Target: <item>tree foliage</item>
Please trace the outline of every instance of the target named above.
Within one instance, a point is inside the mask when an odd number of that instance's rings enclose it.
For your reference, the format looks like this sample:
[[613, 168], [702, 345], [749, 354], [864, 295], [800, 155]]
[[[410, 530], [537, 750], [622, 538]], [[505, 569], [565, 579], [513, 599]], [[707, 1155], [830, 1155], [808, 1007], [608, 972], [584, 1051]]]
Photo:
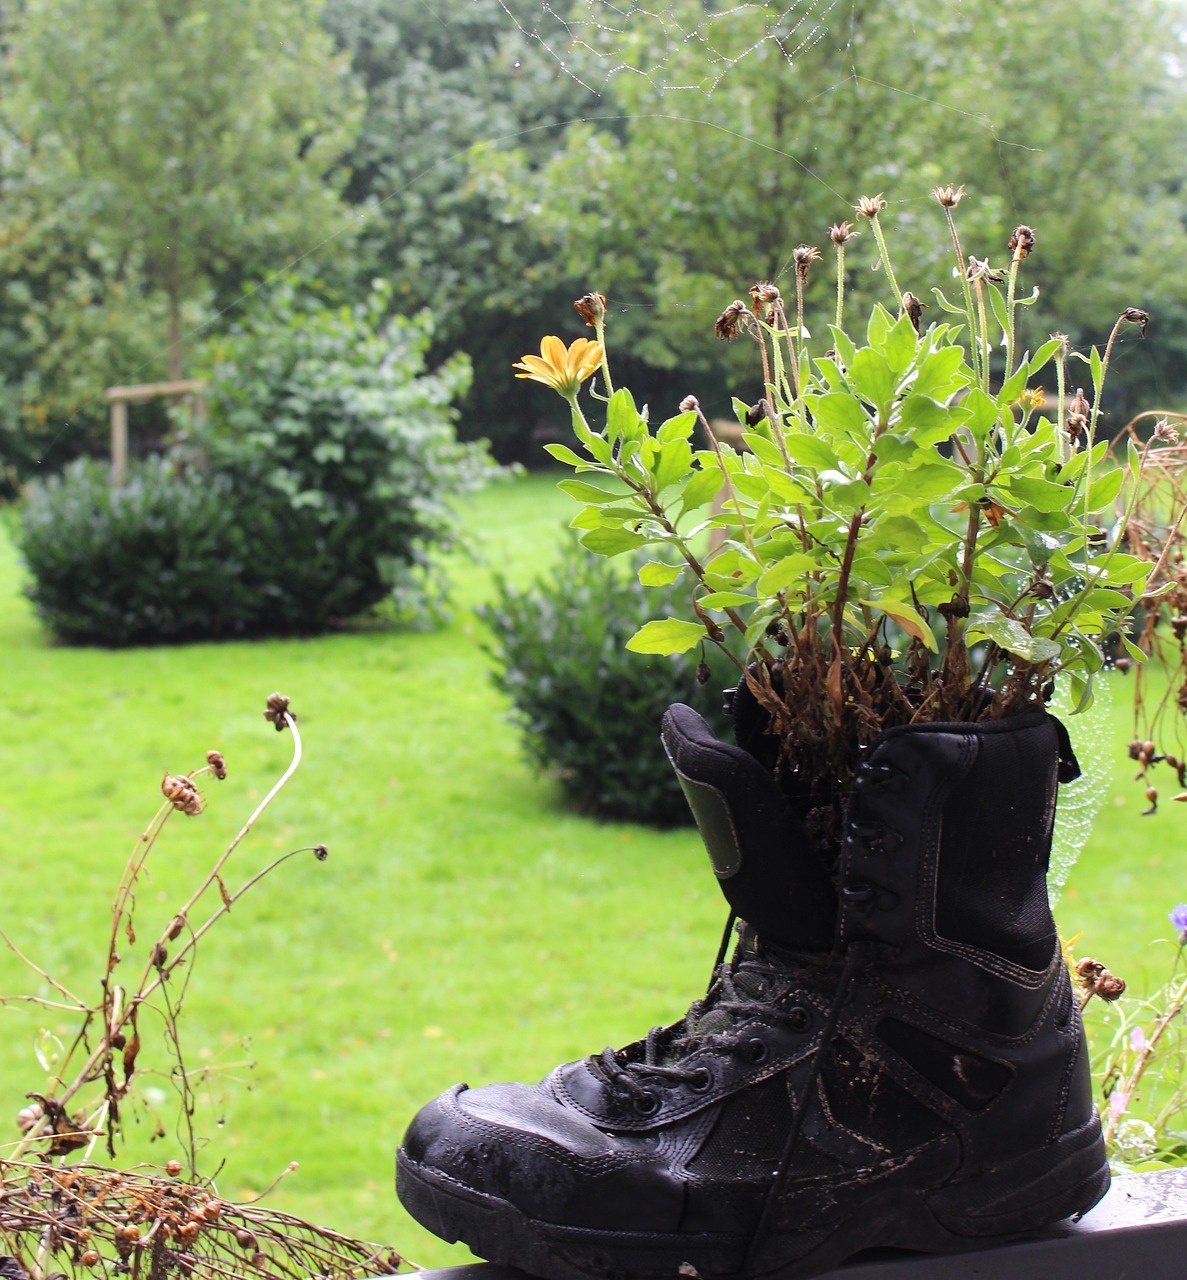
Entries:
[[215, 297], [304, 253], [345, 228], [342, 157], [356, 134], [362, 99], [344, 58], [336, 56], [309, 0], [34, 0], [18, 9], [7, 30], [9, 79], [0, 107], [7, 130], [1, 265], [9, 279], [7, 305], [20, 316], [13, 330], [30, 357], [29, 418], [68, 418], [109, 382], [138, 375], [182, 375], [182, 329], [207, 317]]
[[[541, 324], [574, 296], [575, 286], [524, 209], [503, 200], [501, 191], [491, 191], [474, 161], [484, 153], [515, 147], [521, 164], [531, 169], [554, 154], [568, 122], [588, 111], [597, 101], [520, 31], [499, 0], [347, 0], [328, 0], [322, 20], [346, 52], [367, 91], [367, 111], [351, 160], [350, 198], [368, 213], [360, 234], [366, 270], [389, 278], [402, 308], [431, 307], [437, 319], [437, 355], [459, 345], [475, 360], [475, 390], [467, 403], [463, 431], [490, 436], [507, 457], [521, 453], [532, 402], [506, 375], [519, 344], [533, 339]], [[526, 21], [536, 4], [520, 0], [509, 7]]]
[[[1022, 219], [1036, 223], [1043, 251], [1035, 263], [1042, 301], [1031, 321], [1039, 338], [1058, 315], [1077, 344], [1093, 335], [1095, 319], [1132, 303], [1156, 315], [1159, 355], [1118, 362], [1117, 379], [1179, 389], [1187, 372], [1187, 329], [1176, 285], [1187, 265], [1181, 206], [1185, 161], [1174, 141], [1187, 123], [1187, 86], [1173, 62], [1182, 9], [1164, 0], [1142, 0], [1122, 11], [1100, 0], [976, 6], [856, 1], [834, 11], [824, 38], [789, 66], [773, 43], [761, 43], [726, 75], [711, 96], [672, 89], [657, 97], [646, 72], [660, 55], [670, 59], [665, 75], [679, 82], [681, 61], [705, 56], [693, 41], [679, 53], [639, 46], [614, 51], [643, 74], [614, 77], [605, 115], [626, 117], [626, 124], [582, 123], [568, 130], [566, 147], [539, 176], [512, 157], [493, 157], [510, 204], [536, 209], [536, 220], [562, 248], [569, 267], [628, 310], [613, 323], [650, 364], [702, 375], [695, 388], [706, 402], [706, 377], [740, 370], [734, 353], [714, 344], [711, 318], [755, 279], [791, 280], [791, 250], [802, 241], [826, 246], [827, 226], [846, 217], [861, 193], [924, 191], [938, 183], [968, 184], [966, 242], [979, 255], [1003, 256], [1010, 227]], [[948, 249], [915, 200], [890, 207], [886, 220], [903, 252], [926, 272]], [[852, 253], [855, 306], [864, 306], [887, 293], [884, 277], [869, 270], [879, 255], [868, 237]], [[753, 29], [733, 32], [740, 48], [758, 40], [773, 5], [737, 17]]]

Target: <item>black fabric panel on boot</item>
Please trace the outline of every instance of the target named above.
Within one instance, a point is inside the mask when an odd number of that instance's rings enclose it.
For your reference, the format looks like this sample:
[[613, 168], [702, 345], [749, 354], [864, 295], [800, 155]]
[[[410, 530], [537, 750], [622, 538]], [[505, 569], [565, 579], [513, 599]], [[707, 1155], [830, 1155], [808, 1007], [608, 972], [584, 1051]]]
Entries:
[[748, 752], [718, 740], [705, 720], [691, 708], [677, 703], [663, 716], [662, 743], [685, 792], [724, 893], [735, 913], [754, 927], [761, 940], [799, 950], [826, 951], [833, 946], [837, 908], [835, 891], [826, 867], [771, 774]]
[[1048, 905], [1046, 882], [1056, 795], [1055, 721], [1045, 718], [1029, 728], [979, 735], [977, 763], [951, 791], [943, 808], [942, 865], [937, 878], [936, 931], [946, 939], [982, 948], [1035, 971], [1045, 968], [1051, 958], [1057, 935]]

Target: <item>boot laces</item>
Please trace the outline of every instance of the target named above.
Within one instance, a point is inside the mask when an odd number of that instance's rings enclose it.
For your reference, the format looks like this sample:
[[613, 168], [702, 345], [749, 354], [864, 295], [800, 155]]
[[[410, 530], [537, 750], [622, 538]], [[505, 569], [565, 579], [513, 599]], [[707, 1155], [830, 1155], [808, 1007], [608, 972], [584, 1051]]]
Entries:
[[765, 1056], [766, 1047], [761, 1040], [745, 1035], [746, 1028], [756, 1020], [800, 1023], [806, 1016], [804, 1008], [794, 1002], [799, 965], [767, 956], [749, 928], [745, 927], [732, 960], [717, 967], [705, 996], [693, 1002], [682, 1020], [667, 1027], [652, 1027], [645, 1039], [619, 1050], [607, 1046], [596, 1060], [607, 1080], [629, 1094], [644, 1115], [659, 1109], [653, 1086], [684, 1084], [707, 1089], [713, 1081], [709, 1068], [703, 1064], [687, 1065], [687, 1059], [700, 1050], [709, 1049], [727, 1053], [749, 1053], [753, 1058], [756, 1047]]

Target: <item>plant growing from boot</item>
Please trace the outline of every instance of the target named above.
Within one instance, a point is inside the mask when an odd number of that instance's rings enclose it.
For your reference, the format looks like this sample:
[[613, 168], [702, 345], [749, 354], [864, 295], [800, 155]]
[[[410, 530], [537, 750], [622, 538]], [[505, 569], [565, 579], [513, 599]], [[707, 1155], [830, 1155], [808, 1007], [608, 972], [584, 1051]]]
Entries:
[[[579, 452], [558, 444], [547, 448], [577, 474], [560, 484], [582, 507], [573, 522], [588, 550], [609, 557], [650, 547], [660, 554], [639, 572], [645, 585], [688, 584], [697, 621], [657, 617], [638, 630], [628, 647], [644, 653], [676, 653], [723, 642], [727, 628], [743, 633], [748, 656], [738, 663], [781, 745], [780, 766], [806, 794], [809, 826], [827, 847], [837, 848], [844, 799], [862, 748], [896, 724], [997, 719], [1050, 700], [1057, 676], [1069, 681], [1074, 710], [1086, 708], [1112, 642], [1133, 662], [1147, 655], [1127, 634], [1139, 601], [1148, 620], [1164, 613], [1174, 594], [1168, 560], [1179, 533], [1183, 504], [1146, 523], [1142, 545], [1132, 543], [1132, 516], [1153, 510], [1145, 491], [1154, 456], [1178, 437], [1164, 420], [1147, 441], [1132, 435], [1115, 452], [1096, 438], [1104, 384], [1116, 341], [1126, 327], [1147, 328], [1146, 312], [1127, 307], [1104, 344], [1083, 358], [1087, 377], [1072, 377], [1068, 339], [1056, 334], [1030, 351], [1019, 341], [1019, 312], [1038, 297], [1019, 288], [1035, 232], [1019, 225], [999, 266], [964, 252], [954, 216], [963, 190], [936, 188], [957, 264], [958, 292], [933, 289], [935, 322], [924, 324], [925, 303], [899, 283], [880, 220], [885, 200], [863, 196], [855, 212], [877, 245], [889, 295], [857, 330], [845, 321], [845, 256], [855, 229], [847, 222], [829, 229], [836, 256], [837, 302], [827, 341], [810, 339], [804, 315], [804, 282], [822, 255], [810, 245], [795, 249], [793, 304], [771, 282], [760, 282], [717, 318], [719, 336], [753, 342], [762, 367], [762, 394], [754, 404], [734, 400], [745, 450], [721, 440], [691, 395], [658, 426], [624, 388], [614, 389], [605, 344], [605, 299], [592, 293], [576, 305], [597, 334], [567, 347], [553, 336], [518, 365], [519, 375], [551, 386], [569, 402]], [[579, 402], [580, 385], [599, 370], [606, 393], [595, 425]], [[713, 529], [725, 536], [716, 550], [705, 549]], [[1158, 735], [1146, 724], [1142, 744]]]
[[[188, 1065], [178, 1026], [199, 942], [257, 883], [302, 851], [326, 859], [325, 845], [290, 850], [231, 887], [224, 880], [229, 859], [301, 763], [301, 738], [287, 697], [274, 692], [264, 713], [278, 731], [289, 731], [294, 751], [286, 769], [182, 904], [146, 938], [137, 933], [137, 898], [146, 880], [149, 860], [166, 825], [176, 812], [196, 818], [207, 803], [198, 784], [228, 776], [222, 753], [208, 751], [205, 766], [161, 780], [162, 804], [134, 847], [116, 892], [98, 1002], [87, 1002], [25, 956], [4, 932], [0, 938], [54, 994], [2, 996], [0, 1006], [29, 1003], [78, 1020], [66, 1042], [44, 1028], [34, 1047], [47, 1081], [29, 1094], [16, 1119], [23, 1137], [0, 1148], [0, 1196], [6, 1206], [0, 1230], [0, 1260], [7, 1280], [44, 1280], [48, 1277], [146, 1274], [154, 1280], [171, 1275], [221, 1280], [233, 1274], [271, 1280], [311, 1274], [339, 1280], [395, 1271], [403, 1262], [393, 1251], [357, 1240], [259, 1203], [237, 1204], [219, 1197], [214, 1181], [197, 1170], [201, 1142], [194, 1122], [198, 1091], [213, 1069]], [[136, 1106], [147, 1114], [156, 1138], [167, 1133], [145, 1086], [150, 1079], [167, 1080], [179, 1096], [178, 1134], [185, 1159], [121, 1170], [92, 1160], [99, 1145], [113, 1161], [127, 1110]], [[150, 1065], [144, 1048], [152, 1022], [160, 1026], [170, 1062]], [[298, 1168], [293, 1162], [275, 1181]]]

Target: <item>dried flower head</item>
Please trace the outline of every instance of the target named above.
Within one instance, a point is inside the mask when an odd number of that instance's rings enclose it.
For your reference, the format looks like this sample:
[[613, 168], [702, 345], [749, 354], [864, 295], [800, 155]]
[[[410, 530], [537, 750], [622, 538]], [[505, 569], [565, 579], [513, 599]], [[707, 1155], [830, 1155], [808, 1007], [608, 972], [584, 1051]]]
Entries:
[[964, 184], [957, 188], [950, 184], [945, 186], [936, 186], [932, 191], [933, 197], [937, 199], [941, 206], [947, 209], [957, 207], [965, 192]]
[[918, 297], [909, 291], [904, 291], [901, 301], [900, 319], [903, 314], [909, 318], [916, 332], [920, 332], [922, 312], [929, 305], [921, 302]]
[[184, 813], [188, 816], [197, 816], [204, 808], [203, 798], [189, 777], [182, 775], [169, 775], [166, 771], [161, 786], [162, 793], [175, 809]]
[[278, 692], [274, 692], [267, 698], [267, 708], [264, 713], [265, 718], [273, 723], [278, 732], [286, 729], [286, 714], [295, 720], [297, 716], [289, 710], [290, 698]]
[[1180, 439], [1180, 432], [1170, 424], [1166, 418], [1160, 418], [1154, 428], [1153, 438], [1160, 443], [1172, 445], [1178, 443]]
[[540, 355], [528, 354], [512, 366], [522, 372], [515, 373], [517, 378], [534, 380], [552, 388], [568, 400], [574, 398], [582, 383], [598, 369], [603, 357], [603, 349], [600, 343], [586, 338], [577, 338], [568, 348], [559, 337], [549, 335], [542, 338]]
[[1085, 957], [1078, 962], [1075, 970], [1077, 978], [1085, 993], [1085, 1001], [1094, 995], [1107, 1002], [1117, 1001], [1126, 990], [1126, 982], [1112, 973], [1100, 962], [1090, 957]]
[[730, 342], [741, 330], [744, 323], [744, 317], [749, 317], [749, 310], [746, 303], [741, 300], [735, 300], [718, 316], [715, 327], [718, 338]]
[[1073, 446], [1078, 447], [1084, 443], [1087, 438], [1087, 431], [1090, 419], [1090, 407], [1082, 388], [1077, 388], [1076, 394], [1068, 408], [1065, 424], [1065, 430], [1068, 437]]
[[220, 751], [214, 750], [209, 750], [206, 755], [207, 763], [218, 780], [225, 780], [227, 776], [227, 769], [225, 759]]
[[596, 328], [598, 320], [604, 321], [606, 313], [606, 299], [604, 295], [592, 291], [574, 302], [574, 308], [586, 322], [587, 326]]
[[996, 283], [1004, 281], [1005, 277], [1004, 273], [991, 267], [988, 259], [979, 259], [970, 254], [968, 258], [968, 267], [966, 271], [966, 276], [970, 281], [985, 280]]
[[688, 395], [681, 400], [679, 408], [682, 413], [696, 411], [699, 407], [699, 402], [696, 396], [692, 395]]
[[802, 244], [793, 249], [793, 259], [798, 276], [803, 280], [807, 277], [810, 266], [813, 262], [820, 261], [822, 256], [816, 247]]
[[887, 202], [881, 193], [873, 197], [862, 196], [854, 207], [857, 214], [868, 219], [873, 219], [877, 217], [881, 210], [887, 207]]
[[828, 232], [831, 242], [839, 248], [859, 235], [855, 230], [852, 223], [846, 221], [830, 225]]
[[781, 304], [782, 300], [780, 291], [774, 283], [769, 281], [758, 281], [749, 291], [752, 298], [752, 310], [755, 316], [770, 323], [773, 318], [774, 309]]
[[1008, 248], [1016, 259], [1023, 259], [1029, 256], [1035, 247], [1036, 239], [1034, 230], [1027, 225], [1021, 224], [1013, 230], [1008, 243]]
[[1121, 316], [1122, 320], [1138, 325], [1142, 337], [1146, 336], [1146, 332], [1150, 318], [1148, 312], [1139, 308], [1129, 307], [1124, 310]]
[[323, 861], [327, 860], [329, 853], [328, 848], [323, 844], [319, 844], [313, 847], [314, 857], [319, 861]]

